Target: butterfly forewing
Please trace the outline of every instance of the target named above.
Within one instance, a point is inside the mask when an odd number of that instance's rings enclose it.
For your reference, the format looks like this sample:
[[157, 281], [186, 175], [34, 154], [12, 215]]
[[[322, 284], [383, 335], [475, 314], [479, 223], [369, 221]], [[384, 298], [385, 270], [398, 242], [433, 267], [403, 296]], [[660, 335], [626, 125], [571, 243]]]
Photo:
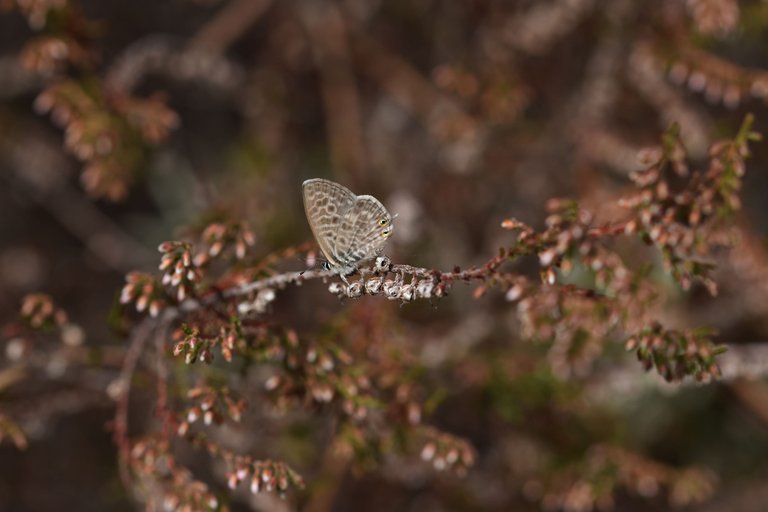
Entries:
[[305, 213], [314, 236], [324, 255], [332, 266], [339, 266], [339, 260], [334, 256], [337, 252], [335, 245], [336, 236], [342, 219], [352, 207], [357, 196], [347, 188], [328, 180], [318, 178], [307, 180], [303, 183], [303, 194]]

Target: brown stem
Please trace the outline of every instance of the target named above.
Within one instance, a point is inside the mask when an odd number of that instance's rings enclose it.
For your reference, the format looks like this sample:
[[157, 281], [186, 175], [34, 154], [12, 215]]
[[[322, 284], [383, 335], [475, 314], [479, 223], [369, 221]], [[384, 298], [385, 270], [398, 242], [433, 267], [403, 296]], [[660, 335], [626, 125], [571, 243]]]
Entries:
[[119, 378], [120, 391], [117, 402], [113, 428], [115, 442], [119, 450], [119, 470], [121, 479], [126, 488], [130, 490], [132, 482], [129, 469], [130, 443], [128, 436], [128, 420], [129, 398], [132, 379], [142, 353], [147, 341], [155, 327], [155, 323], [149, 319], [145, 319], [134, 331], [123, 364]]
[[223, 53], [230, 46], [263, 15], [272, 4], [272, 0], [233, 0], [219, 11], [216, 16], [197, 33], [190, 42], [190, 46], [195, 48], [204, 49], [212, 53]]

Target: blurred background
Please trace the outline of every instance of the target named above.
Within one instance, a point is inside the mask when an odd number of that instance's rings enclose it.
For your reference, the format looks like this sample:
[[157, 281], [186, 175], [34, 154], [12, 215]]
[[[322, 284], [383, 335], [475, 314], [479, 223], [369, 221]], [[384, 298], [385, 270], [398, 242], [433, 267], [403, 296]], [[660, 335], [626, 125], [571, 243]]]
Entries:
[[[756, 114], [755, 130], [765, 132], [768, 85], [768, 2], [727, 0], [199, 0], [149, 1], [3, 0], [0, 12], [0, 322], [13, 323], [23, 296], [36, 291], [48, 293], [71, 321], [60, 339], [30, 347], [25, 365], [16, 364], [27, 347], [10, 327], [3, 334], [0, 368], [0, 421], [13, 420], [27, 437], [25, 450], [7, 439], [0, 444], [0, 511], [135, 510], [143, 507], [121, 483], [110, 427], [116, 405], [109, 392], [125, 356], [126, 326], [110, 320], [127, 271], [157, 272], [157, 245], [220, 216], [248, 220], [255, 236], [258, 257], [312, 240], [300, 199], [302, 180], [323, 176], [380, 199], [398, 217], [386, 253], [396, 262], [445, 270], [483, 264], [511, 240], [500, 221], [513, 216], [535, 227], [543, 227], [549, 197], [573, 197], [604, 222], [622, 215], [615, 201], [633, 189], [628, 174], [639, 169], [638, 150], [656, 144], [670, 123], [677, 122], [691, 162], [705, 168], [710, 144], [734, 135], [747, 112]], [[666, 384], [655, 374], [647, 374], [618, 343], [581, 372], [561, 371], [545, 347], [523, 341], [513, 314], [497, 291], [475, 300], [470, 287], [457, 286], [445, 301], [401, 306], [375, 296], [348, 302], [331, 301], [320, 282], [285, 291], [274, 304], [274, 318], [294, 326], [302, 336], [328, 336], [329, 325], [364, 326], [418, 362], [424, 396], [441, 395], [425, 422], [468, 440], [477, 451], [476, 465], [463, 477], [437, 472], [418, 461], [386, 460], [371, 470], [335, 463], [324, 450], [333, 423], [295, 412], [288, 419], [258, 410], [236, 441], [255, 455], [285, 459], [306, 478], [307, 488], [283, 499], [233, 497], [233, 510], [623, 510], [763, 511], [768, 500], [768, 321], [768, 256], [765, 242], [768, 150], [758, 142], [749, 161], [737, 224], [739, 250], [719, 254], [717, 299], [696, 288], [684, 293], [662, 272], [653, 275], [663, 297], [658, 316], [676, 327], [711, 326], [731, 349], [723, 358], [724, 379], [708, 385]], [[606, 502], [573, 485], [598, 445], [624, 449], [617, 465], [637, 466]], [[192, 458], [189, 466], [216, 490], [226, 487], [214, 464]], [[139, 394], [134, 410], [141, 429], [151, 429], [151, 407]], [[305, 269], [302, 256], [283, 259], [282, 269]], [[686, 470], [708, 475], [686, 484]], [[520, 270], [536, 275], [535, 260]]]

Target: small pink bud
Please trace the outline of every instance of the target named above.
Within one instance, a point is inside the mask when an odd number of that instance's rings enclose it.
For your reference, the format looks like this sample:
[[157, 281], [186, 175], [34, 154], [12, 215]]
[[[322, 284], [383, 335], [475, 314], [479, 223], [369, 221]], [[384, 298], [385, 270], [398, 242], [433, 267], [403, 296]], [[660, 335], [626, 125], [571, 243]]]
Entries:
[[145, 310], [148, 304], [149, 298], [147, 295], [142, 295], [137, 299], [136, 304], [136, 311], [141, 312]]
[[187, 422], [191, 424], [191, 423], [195, 423], [199, 418], [200, 416], [200, 412], [199, 408], [195, 407], [191, 407], [187, 414]]
[[522, 295], [523, 291], [523, 287], [519, 284], [516, 284], [510, 288], [506, 293], [505, 297], [507, 301], [513, 302], [519, 299]]
[[135, 290], [135, 286], [132, 282], [124, 286], [121, 291], [120, 303], [127, 304], [131, 299], [133, 295]]
[[556, 250], [553, 248], [551, 248], [539, 254], [540, 265], [544, 267], [549, 266], [553, 262], [556, 255]]
[[215, 257], [220, 253], [223, 248], [223, 244], [221, 241], [217, 241], [211, 245], [208, 252], [211, 257]]
[[436, 452], [436, 447], [434, 443], [430, 442], [423, 447], [420, 455], [423, 461], [428, 461], [432, 460]]

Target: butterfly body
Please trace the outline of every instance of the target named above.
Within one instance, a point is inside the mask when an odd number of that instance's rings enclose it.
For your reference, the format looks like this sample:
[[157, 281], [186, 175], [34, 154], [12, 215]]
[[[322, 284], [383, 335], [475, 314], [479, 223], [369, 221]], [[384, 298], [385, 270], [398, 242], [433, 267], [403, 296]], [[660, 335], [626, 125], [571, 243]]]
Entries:
[[337, 272], [343, 277], [356, 271], [359, 264], [376, 257], [382, 253], [385, 243], [393, 232], [392, 217], [383, 205], [375, 197], [368, 195], [357, 195], [342, 185], [325, 179], [316, 178], [305, 181], [302, 186], [305, 211], [311, 230], [326, 259], [329, 268]]

